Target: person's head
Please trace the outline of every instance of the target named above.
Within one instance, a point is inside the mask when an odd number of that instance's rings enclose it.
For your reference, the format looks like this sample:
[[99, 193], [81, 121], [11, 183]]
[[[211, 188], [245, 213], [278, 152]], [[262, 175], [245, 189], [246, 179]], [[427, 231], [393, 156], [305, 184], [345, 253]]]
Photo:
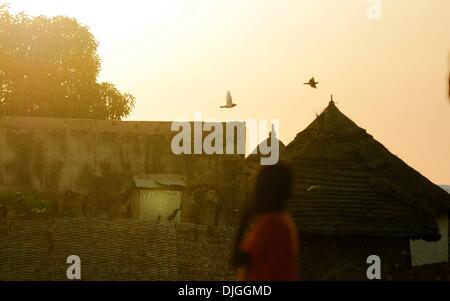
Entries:
[[261, 169], [256, 179], [255, 192], [255, 209], [259, 212], [275, 212], [283, 210], [285, 202], [290, 194], [292, 179], [292, 174], [290, 169], [282, 163], [277, 163], [276, 165], [264, 166]]

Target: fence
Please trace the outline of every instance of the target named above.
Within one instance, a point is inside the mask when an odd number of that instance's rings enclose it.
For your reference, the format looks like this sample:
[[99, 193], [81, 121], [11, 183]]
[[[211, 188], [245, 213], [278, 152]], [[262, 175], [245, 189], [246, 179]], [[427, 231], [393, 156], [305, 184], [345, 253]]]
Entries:
[[70, 255], [78, 255], [81, 260], [81, 276], [83, 280], [230, 280], [234, 278], [233, 273], [229, 267], [229, 259], [232, 245], [233, 229], [189, 224], [158, 224], [154, 222], [133, 220], [110, 220], [81, 218], [83, 219], [69, 219], [9, 220], [0, 225], [0, 280], [66, 280], [66, 271], [68, 267], [65, 259]]

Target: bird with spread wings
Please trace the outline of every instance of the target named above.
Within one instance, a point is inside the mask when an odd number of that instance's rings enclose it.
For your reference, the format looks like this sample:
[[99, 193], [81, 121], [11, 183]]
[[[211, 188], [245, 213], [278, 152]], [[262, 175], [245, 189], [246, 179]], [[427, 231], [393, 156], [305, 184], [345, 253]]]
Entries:
[[319, 82], [316, 82], [314, 77], [313, 77], [308, 81], [310, 82], [304, 83], [304, 85], [308, 85], [312, 87], [313, 88], [317, 89], [317, 84], [319, 84]]
[[228, 91], [226, 97], [226, 105], [219, 107], [222, 108], [232, 108], [236, 106], [238, 104], [234, 104], [233, 101], [230, 91]]

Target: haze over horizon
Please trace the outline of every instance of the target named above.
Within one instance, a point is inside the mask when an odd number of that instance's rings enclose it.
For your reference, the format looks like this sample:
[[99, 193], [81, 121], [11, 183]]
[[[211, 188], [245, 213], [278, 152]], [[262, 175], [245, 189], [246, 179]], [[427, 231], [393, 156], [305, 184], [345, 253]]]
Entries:
[[[144, 1], [130, 0], [124, 5], [122, 1], [54, 0], [9, 0], [13, 12], [23, 11], [32, 15], [66, 15], [75, 18], [89, 27], [99, 42], [99, 54], [102, 60], [101, 79], [115, 83], [120, 89], [136, 96], [136, 107], [128, 120], [158, 120], [193, 119], [195, 111], [201, 111], [204, 118], [221, 120], [259, 118], [280, 119], [280, 138], [286, 145], [326, 107], [332, 93], [340, 110], [409, 165], [437, 184], [450, 184], [450, 103], [448, 97], [448, 82], [450, 51], [450, 0], [382, 0], [381, 20], [370, 20], [367, 16], [368, 5], [366, 0], [337, 1], [333, 0], [282, 0], [278, 1], [238, 0], [217, 1], [201, 0]], [[219, 110], [229, 89], [238, 106], [231, 110]], [[303, 85], [313, 75], [319, 83], [318, 91]]]

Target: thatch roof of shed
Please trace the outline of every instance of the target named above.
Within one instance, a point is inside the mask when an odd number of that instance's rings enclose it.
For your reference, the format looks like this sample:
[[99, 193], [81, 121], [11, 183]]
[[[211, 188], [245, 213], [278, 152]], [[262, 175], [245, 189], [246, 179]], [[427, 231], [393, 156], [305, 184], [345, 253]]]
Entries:
[[363, 129], [339, 111], [332, 100], [329, 105], [320, 115], [287, 146], [282, 155], [282, 160], [287, 162], [294, 171], [293, 197], [288, 203], [288, 209], [293, 214], [300, 231], [313, 233], [346, 234], [391, 237], [404, 237], [416, 239], [436, 240], [440, 238], [435, 215], [441, 212], [447, 212], [450, 206], [450, 196], [442, 189], [431, 182], [390, 152]]
[[272, 137], [275, 139], [273, 140], [278, 142], [279, 155], [283, 152], [286, 147], [284, 143], [279, 139], [274, 127], [272, 125], [272, 129], [270, 133], [269, 132], [269, 137], [260, 143], [249, 155], [246, 159], [246, 162], [247, 166], [259, 165], [261, 157], [267, 157], [270, 155], [263, 155], [260, 150], [263, 144], [268, 147], [271, 147], [272, 143]]
[[261, 167], [261, 158], [268, 157], [271, 155], [266, 155], [262, 154], [260, 150], [262, 145], [266, 146], [271, 147], [272, 141], [272, 136], [278, 143], [278, 148], [280, 157], [286, 147], [284, 143], [279, 139], [275, 130], [272, 125], [272, 129], [270, 133], [268, 138], [260, 143], [245, 160], [245, 175], [246, 181], [245, 202], [247, 203], [251, 203], [253, 199], [253, 195], [254, 183], [257, 175]]

